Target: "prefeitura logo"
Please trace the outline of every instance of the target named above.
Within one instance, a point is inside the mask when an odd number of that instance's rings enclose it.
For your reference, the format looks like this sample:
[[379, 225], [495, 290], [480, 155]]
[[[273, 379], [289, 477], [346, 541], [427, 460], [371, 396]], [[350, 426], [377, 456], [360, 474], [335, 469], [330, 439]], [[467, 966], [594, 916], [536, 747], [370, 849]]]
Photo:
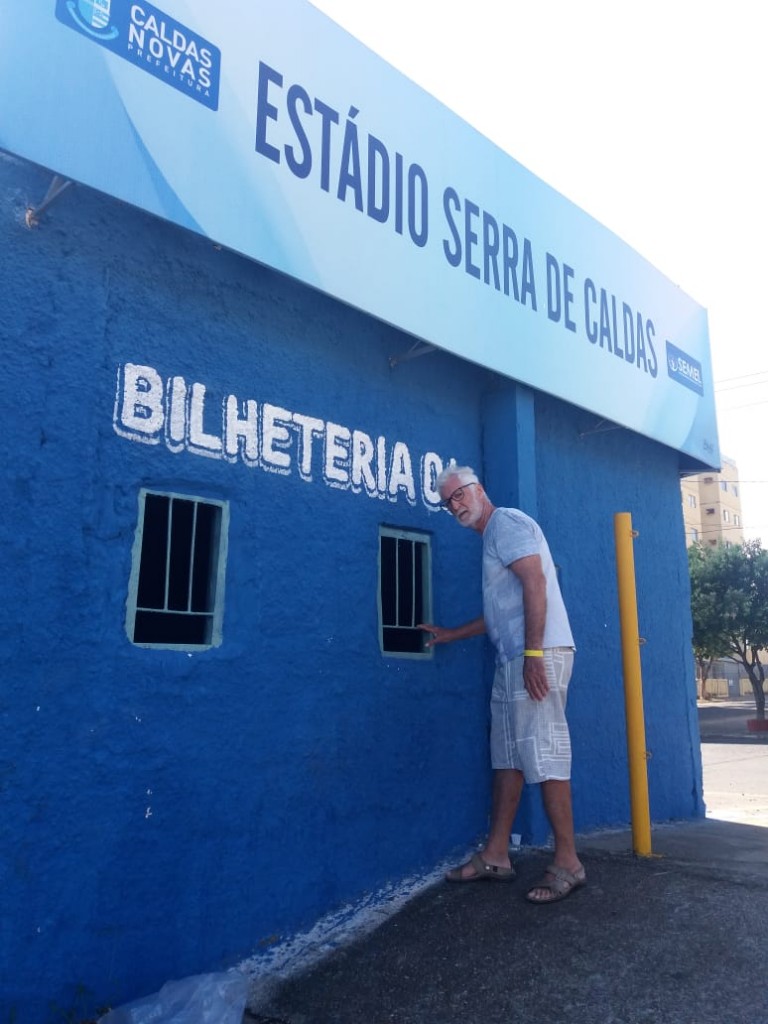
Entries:
[[59, 21], [213, 110], [218, 109], [218, 101], [221, 55], [219, 49], [194, 31], [152, 5], [131, 0], [56, 0], [56, 16]]

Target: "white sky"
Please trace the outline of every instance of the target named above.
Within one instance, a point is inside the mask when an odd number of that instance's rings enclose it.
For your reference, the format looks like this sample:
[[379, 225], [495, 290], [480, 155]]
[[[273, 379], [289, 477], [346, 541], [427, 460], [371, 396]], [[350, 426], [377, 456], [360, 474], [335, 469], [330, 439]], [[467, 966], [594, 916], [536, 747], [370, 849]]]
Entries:
[[491, 0], [311, 0], [320, 9], [524, 165], [627, 242], [708, 310], [721, 451], [738, 462], [746, 537], [761, 537], [768, 547], [768, 449], [765, 422], [768, 417], [768, 351], [763, 303], [768, 299], [768, 267], [763, 246], [768, 242], [768, 60], [760, 6], [755, 0], [732, 0], [728, 5], [707, 0]]

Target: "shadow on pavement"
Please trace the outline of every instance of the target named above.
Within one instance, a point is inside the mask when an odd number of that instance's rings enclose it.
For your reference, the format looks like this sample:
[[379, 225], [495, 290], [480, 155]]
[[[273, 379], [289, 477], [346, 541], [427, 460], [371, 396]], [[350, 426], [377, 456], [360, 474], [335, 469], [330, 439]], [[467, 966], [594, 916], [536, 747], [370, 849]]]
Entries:
[[701, 735], [701, 742], [704, 743], [737, 745], [742, 744], [752, 745], [759, 744], [766, 745], [768, 742], [768, 734], [765, 739], [757, 735], [746, 735], [737, 737], [726, 734], [713, 734], [705, 736]]
[[747, 721], [756, 717], [755, 703], [751, 697], [730, 700], [699, 703], [698, 714], [701, 743], [762, 744], [768, 742], [768, 733], [749, 733]]
[[[339, 943], [322, 962], [303, 972], [256, 985], [246, 1024], [508, 1024], [512, 1021], [561, 1024], [768, 1024], [768, 989], [763, 976], [768, 895], [768, 827], [710, 818], [656, 824], [652, 831], [653, 857], [635, 857], [631, 830], [605, 831], [578, 836], [580, 855], [587, 871], [588, 885], [554, 907], [532, 906], [523, 897], [551, 858], [547, 851], [527, 848], [515, 862], [519, 877], [515, 883], [435, 884], [426, 889], [369, 934], [349, 944]], [[765, 741], [747, 734], [746, 719], [754, 716], [754, 704], [746, 701], [700, 707], [703, 742], [755, 745]]]
[[337, 950], [318, 967], [277, 987], [261, 1005], [252, 1007], [250, 1020], [263, 1022], [271, 1018], [290, 1024], [509, 1024], [510, 1020], [557, 1024], [715, 1024], [734, 1021], [756, 1024], [768, 1020], [766, 989], [753, 966], [763, 962], [768, 889], [763, 861], [761, 873], [742, 877], [731, 870], [732, 853], [740, 843], [754, 850], [759, 839], [765, 851], [766, 830], [703, 821], [663, 827], [656, 839], [671, 853], [639, 860], [626, 850], [599, 849], [599, 837], [583, 837], [588, 886], [554, 907], [527, 905], [523, 895], [548, 861], [546, 852], [533, 851], [518, 860], [519, 882], [512, 884], [433, 885], [362, 941]]

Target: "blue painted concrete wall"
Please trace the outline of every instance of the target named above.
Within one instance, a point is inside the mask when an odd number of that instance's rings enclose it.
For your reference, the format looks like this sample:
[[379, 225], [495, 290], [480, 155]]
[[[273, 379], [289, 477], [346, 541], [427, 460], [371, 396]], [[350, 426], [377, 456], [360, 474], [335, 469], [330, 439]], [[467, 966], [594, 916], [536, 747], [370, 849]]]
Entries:
[[690, 646], [690, 591], [682, 522], [677, 457], [674, 452], [623, 429], [606, 429], [592, 415], [538, 395], [536, 417], [539, 512], [561, 571], [561, 579], [578, 646], [573, 682], [569, 697], [569, 715], [574, 736], [574, 810], [580, 830], [629, 820], [629, 801], [621, 653], [617, 638], [617, 593], [613, 517], [616, 512], [630, 512], [637, 536], [634, 545], [640, 635], [648, 641], [641, 649], [651, 814], [655, 821], [702, 816], [701, 767], [693, 658]]
[[[207, 430], [218, 429], [211, 410], [229, 394], [269, 403], [405, 444], [413, 455], [432, 451], [482, 468], [493, 497], [523, 503], [534, 499], [561, 570], [579, 649], [572, 699], [577, 827], [627, 822], [628, 804], [611, 514], [629, 509], [641, 533], [637, 549], [649, 733], [652, 810], [656, 820], [702, 814], [684, 546], [675, 454], [625, 431], [582, 436], [590, 417], [438, 352], [391, 366], [414, 339], [200, 239], [77, 186], [63, 195], [34, 230], [25, 226], [24, 209], [39, 202], [51, 178], [47, 172], [0, 156], [0, 327], [5, 372], [0, 377], [4, 510], [0, 523], [2, 550], [0, 821], [3, 904], [0, 933], [3, 1015], [35, 1024], [156, 990], [166, 979], [235, 964], [342, 904], [465, 849], [487, 822], [486, 706], [491, 658], [482, 638], [439, 651], [427, 662], [381, 657], [377, 631], [378, 529], [383, 524], [424, 531], [432, 537], [435, 619], [450, 625], [479, 611], [479, 539], [420, 501], [390, 501], [326, 483], [317, 459], [307, 480], [295, 463], [284, 473], [130, 440], [113, 427], [119, 367], [131, 362], [207, 385]], [[197, 653], [139, 649], [125, 637], [126, 599], [141, 486], [228, 501], [231, 514], [222, 645]], [[529, 800], [520, 831], [540, 842], [547, 834], [535, 800]]]

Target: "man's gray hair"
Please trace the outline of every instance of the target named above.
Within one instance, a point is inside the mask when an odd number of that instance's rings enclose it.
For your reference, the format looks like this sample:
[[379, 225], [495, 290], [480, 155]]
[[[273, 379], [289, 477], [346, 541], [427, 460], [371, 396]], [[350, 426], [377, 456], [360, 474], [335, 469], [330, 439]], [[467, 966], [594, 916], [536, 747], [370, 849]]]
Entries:
[[478, 477], [473, 469], [468, 466], [459, 466], [452, 462], [445, 467], [437, 477], [435, 485], [439, 492], [449, 478], [454, 477], [458, 479], [460, 485], [463, 486], [474, 483], [479, 483]]

